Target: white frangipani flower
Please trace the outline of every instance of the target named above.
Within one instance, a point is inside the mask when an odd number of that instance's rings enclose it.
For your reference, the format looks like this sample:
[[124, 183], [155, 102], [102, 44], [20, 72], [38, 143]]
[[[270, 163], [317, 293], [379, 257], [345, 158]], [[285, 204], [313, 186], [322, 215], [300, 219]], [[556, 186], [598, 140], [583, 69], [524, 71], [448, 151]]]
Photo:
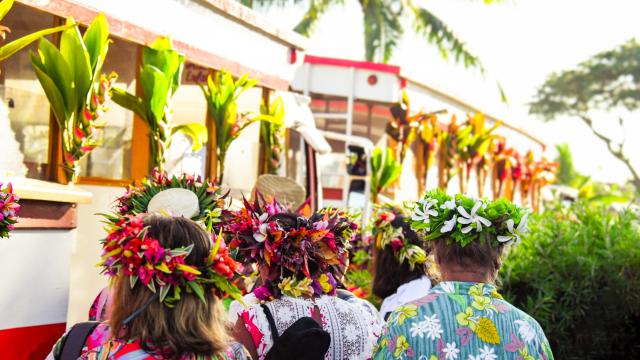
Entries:
[[457, 215], [454, 214], [452, 218], [451, 219], [444, 222], [444, 226], [442, 227], [440, 231], [441, 233], [445, 233], [449, 232], [453, 230], [457, 222]]
[[427, 223], [429, 222], [429, 216], [438, 216], [438, 211], [433, 207], [437, 206], [437, 200], [433, 199], [423, 200], [413, 208], [412, 221], [421, 221]]
[[462, 216], [458, 217], [458, 222], [464, 225], [469, 225], [461, 229], [461, 232], [465, 234], [470, 232], [473, 228], [474, 223], [477, 232], [482, 232], [482, 226], [490, 227], [492, 225], [490, 221], [483, 217], [478, 215], [477, 212], [483, 204], [482, 201], [476, 201], [472, 209], [470, 215], [463, 206], [458, 206], [458, 212]]
[[452, 210], [456, 208], [456, 204], [455, 199], [452, 199], [447, 201], [442, 205], [439, 207], [442, 209], [448, 209]]
[[514, 220], [512, 219], [507, 220], [507, 228], [509, 232], [509, 235], [499, 235], [496, 239], [500, 242], [507, 242], [513, 240], [519, 242], [521, 237], [519, 235], [527, 233], [527, 222], [529, 214], [530, 213], [526, 213], [522, 218], [514, 232]]

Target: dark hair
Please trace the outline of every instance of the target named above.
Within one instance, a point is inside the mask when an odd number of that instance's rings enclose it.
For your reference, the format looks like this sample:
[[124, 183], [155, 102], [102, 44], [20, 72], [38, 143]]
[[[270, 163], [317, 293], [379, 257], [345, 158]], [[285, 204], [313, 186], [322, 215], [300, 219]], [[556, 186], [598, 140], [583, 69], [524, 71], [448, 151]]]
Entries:
[[[164, 305], [157, 300], [153, 300], [146, 309], [126, 325], [123, 324], [125, 319], [138, 309], [142, 308], [154, 295], [150, 290], [139, 281], [131, 289], [129, 278], [125, 276], [117, 276], [113, 285], [115, 290], [111, 305], [111, 318], [109, 322], [115, 334], [124, 339], [138, 339], [144, 350], [150, 353], [156, 353], [162, 348], [162, 358], [177, 358], [185, 354], [212, 356], [224, 351], [228, 345], [226, 318], [222, 304], [211, 287], [205, 287], [204, 295], [207, 302], [203, 303], [195, 294], [182, 291], [180, 299], [172, 309]], [[204, 262], [212, 247], [211, 237], [201, 226], [186, 218], [174, 217], [148, 216], [144, 221], [152, 238], [157, 239], [162, 247], [171, 249], [193, 245], [193, 250], [185, 260], [186, 264], [199, 268], [204, 266]]]
[[[384, 249], [376, 249], [374, 253], [374, 276], [372, 290], [373, 294], [383, 299], [395, 293], [400, 286], [427, 274], [427, 263], [417, 264], [411, 269], [407, 261], [400, 263], [391, 245], [387, 245]], [[397, 215], [391, 223], [392, 227], [401, 228], [404, 236], [410, 243], [421, 246], [423, 243], [417, 234], [411, 229], [402, 216]]]
[[492, 240], [487, 236], [483, 237], [479, 237], [479, 241], [473, 241], [463, 247], [458, 243], [447, 238], [439, 238], [433, 242], [435, 257], [438, 264], [456, 265], [462, 268], [475, 268], [486, 273], [489, 278], [495, 279], [501, 266], [501, 257], [506, 246], [500, 242], [498, 246], [494, 246]]

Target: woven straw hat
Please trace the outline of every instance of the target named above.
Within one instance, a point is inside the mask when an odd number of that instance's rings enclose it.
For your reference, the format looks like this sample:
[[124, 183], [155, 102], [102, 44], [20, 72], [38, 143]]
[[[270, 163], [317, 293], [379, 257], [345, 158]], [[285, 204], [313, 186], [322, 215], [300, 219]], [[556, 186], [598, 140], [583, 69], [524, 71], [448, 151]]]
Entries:
[[266, 197], [274, 198], [280, 203], [291, 205], [295, 209], [304, 203], [306, 199], [306, 192], [304, 187], [292, 179], [275, 175], [264, 174], [266, 175], [260, 175], [251, 194], [255, 197], [256, 190]]

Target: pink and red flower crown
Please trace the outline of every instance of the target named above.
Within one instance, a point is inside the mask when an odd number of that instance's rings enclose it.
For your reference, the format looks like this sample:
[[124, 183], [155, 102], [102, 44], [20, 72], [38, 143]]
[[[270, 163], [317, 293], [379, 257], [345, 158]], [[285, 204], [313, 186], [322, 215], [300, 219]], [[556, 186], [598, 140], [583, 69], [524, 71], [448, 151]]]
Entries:
[[358, 227], [345, 212], [334, 210], [324, 210], [307, 217], [297, 214], [286, 212], [284, 207], [275, 201], [261, 202], [256, 200], [253, 204], [244, 199], [244, 208], [232, 214], [223, 227], [231, 248], [238, 251], [238, 258], [245, 263], [254, 263], [265, 264], [275, 274], [273, 279], [254, 292], [261, 300], [284, 294], [290, 296], [335, 294], [337, 283], [336, 278], [345, 266], [348, 258], [349, 243]]
[[212, 235], [212, 249], [205, 261], [205, 266], [201, 268], [186, 264], [185, 260], [192, 251], [193, 246], [170, 249], [163, 248], [158, 240], [150, 237], [144, 223], [144, 214], [139, 215], [126, 215], [118, 220], [108, 223], [109, 233], [107, 237], [101, 241], [103, 248], [102, 260], [98, 265], [102, 267], [102, 272], [112, 277], [119, 276], [128, 276], [132, 288], [139, 282], [155, 293], [159, 292], [159, 300], [169, 307], [173, 306], [179, 299], [183, 290], [189, 293], [195, 293], [202, 301], [206, 301], [204, 296], [205, 286], [210, 284], [219, 290], [221, 294], [227, 294], [235, 299], [241, 299], [241, 292], [232, 282], [233, 278], [241, 269], [241, 265], [232, 259], [225, 243], [221, 236]]

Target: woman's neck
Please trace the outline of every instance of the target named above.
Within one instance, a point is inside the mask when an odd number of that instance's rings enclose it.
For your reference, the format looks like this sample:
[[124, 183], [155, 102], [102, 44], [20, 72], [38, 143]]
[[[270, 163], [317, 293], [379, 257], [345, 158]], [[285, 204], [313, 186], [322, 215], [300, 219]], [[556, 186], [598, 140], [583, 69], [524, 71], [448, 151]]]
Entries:
[[445, 281], [473, 282], [491, 283], [493, 282], [488, 275], [484, 272], [476, 272], [465, 270], [449, 270], [441, 269], [442, 280]]

